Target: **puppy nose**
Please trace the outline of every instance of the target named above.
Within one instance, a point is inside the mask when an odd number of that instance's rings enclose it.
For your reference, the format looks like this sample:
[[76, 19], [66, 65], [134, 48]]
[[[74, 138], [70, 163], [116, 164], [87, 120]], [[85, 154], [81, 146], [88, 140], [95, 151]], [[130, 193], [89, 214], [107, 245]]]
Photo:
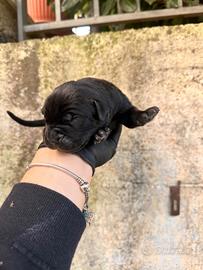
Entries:
[[61, 130], [58, 128], [52, 127], [54, 126], [49, 126], [49, 130], [50, 134], [56, 138], [59, 137], [57, 136], [61, 134]]
[[64, 135], [62, 134], [60, 129], [58, 128], [54, 128], [53, 131], [55, 135], [53, 136], [55, 136], [55, 140], [58, 142], [59, 142], [63, 139]]

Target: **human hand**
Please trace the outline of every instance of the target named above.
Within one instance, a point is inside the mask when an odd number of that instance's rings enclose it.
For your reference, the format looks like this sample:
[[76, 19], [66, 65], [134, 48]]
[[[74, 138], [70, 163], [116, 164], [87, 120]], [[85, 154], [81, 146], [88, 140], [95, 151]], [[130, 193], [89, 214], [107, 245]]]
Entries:
[[[96, 144], [92, 143], [88, 145], [77, 153], [73, 153], [80, 157], [92, 167], [93, 173], [94, 175], [95, 168], [101, 166], [110, 160], [115, 154], [118, 143], [121, 133], [122, 129], [122, 125], [118, 125], [110, 134], [106, 140], [101, 142], [102, 143]], [[39, 146], [38, 148], [47, 147], [44, 141]]]
[[77, 153], [75, 154], [79, 156], [91, 166], [93, 170], [93, 174], [94, 174], [95, 168], [101, 166], [110, 160], [115, 154], [118, 143], [121, 133], [122, 129], [122, 125], [118, 125], [115, 130], [112, 131], [107, 139], [98, 144], [93, 144], [88, 145]]

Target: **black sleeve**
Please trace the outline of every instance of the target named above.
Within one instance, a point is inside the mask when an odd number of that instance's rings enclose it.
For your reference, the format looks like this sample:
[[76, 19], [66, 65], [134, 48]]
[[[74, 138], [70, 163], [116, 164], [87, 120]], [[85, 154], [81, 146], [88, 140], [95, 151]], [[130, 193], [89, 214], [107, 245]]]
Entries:
[[86, 221], [80, 209], [70, 200], [58, 193], [49, 189], [38, 185], [26, 183], [20, 183], [15, 185], [0, 209], [0, 269], [5, 270], [38, 270], [36, 269], [50, 270], [54, 269], [59, 270], [66, 270], [70, 269], [71, 262], [80, 239], [86, 227]]

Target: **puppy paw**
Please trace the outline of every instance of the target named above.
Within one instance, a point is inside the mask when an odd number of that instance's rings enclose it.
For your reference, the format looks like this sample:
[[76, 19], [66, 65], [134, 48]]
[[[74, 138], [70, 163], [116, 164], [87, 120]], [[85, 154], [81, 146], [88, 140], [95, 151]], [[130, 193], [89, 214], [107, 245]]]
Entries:
[[137, 124], [140, 125], [144, 125], [152, 120], [158, 113], [159, 112], [159, 108], [155, 106], [153, 107], [151, 107], [144, 111], [139, 114], [139, 116], [137, 120]]
[[111, 129], [107, 127], [106, 127], [103, 129], [98, 130], [98, 131], [95, 136], [94, 140], [94, 144], [98, 144], [107, 139], [111, 131]]

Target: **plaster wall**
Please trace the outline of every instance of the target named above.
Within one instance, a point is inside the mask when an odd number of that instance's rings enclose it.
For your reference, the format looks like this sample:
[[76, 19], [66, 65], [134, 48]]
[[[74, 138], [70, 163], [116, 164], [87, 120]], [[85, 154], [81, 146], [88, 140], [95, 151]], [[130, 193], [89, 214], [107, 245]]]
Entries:
[[15, 10], [8, 4], [6, 0], [0, 0], [0, 43], [4, 42], [8, 42], [16, 41], [17, 39], [17, 15]]
[[[125, 31], [121, 32], [96, 34], [82, 38], [70, 36], [45, 40], [31, 40], [19, 43], [0, 45], [0, 132], [1, 136], [0, 147], [0, 197], [2, 202], [11, 189], [12, 185], [18, 182], [23, 174], [26, 166], [31, 160], [41, 139], [41, 128], [33, 129], [22, 127], [12, 121], [5, 113], [8, 109], [25, 118], [34, 119], [40, 117], [40, 110], [46, 96], [57, 86], [65, 81], [77, 79], [87, 76], [92, 76], [112, 81], [124, 92], [135, 105], [142, 109], [155, 105], [160, 106], [160, 112], [156, 119], [144, 127], [133, 130], [124, 128], [116, 155], [109, 163], [97, 169], [92, 184], [89, 207], [96, 213], [94, 224], [87, 228], [79, 244], [73, 263], [72, 269], [83, 270], [197, 270], [203, 269], [203, 188], [203, 125], [203, 24], [199, 24]], [[177, 184], [177, 180], [182, 181], [181, 192], [181, 214], [175, 217], [169, 215], [169, 186]]]

